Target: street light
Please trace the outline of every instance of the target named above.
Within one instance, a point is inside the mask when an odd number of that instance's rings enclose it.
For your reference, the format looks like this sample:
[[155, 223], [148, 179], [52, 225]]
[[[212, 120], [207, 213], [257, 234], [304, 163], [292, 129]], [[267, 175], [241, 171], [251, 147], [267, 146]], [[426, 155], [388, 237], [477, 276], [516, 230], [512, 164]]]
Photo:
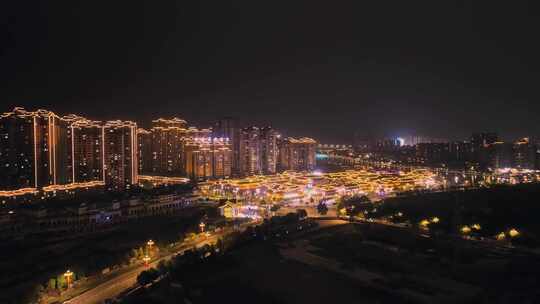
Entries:
[[200, 230], [201, 228], [201, 233], [204, 232], [205, 226], [206, 226], [204, 222], [202, 222], [199, 224]]
[[517, 236], [521, 233], [519, 231], [514, 228], [510, 229], [508, 233], [512, 238]]
[[461, 231], [463, 234], [467, 234], [471, 232], [471, 228], [469, 226], [465, 225], [466, 226], [461, 227]]
[[64, 277], [66, 278], [67, 288], [69, 289], [71, 285], [71, 277], [72, 277], [74, 273], [72, 271], [68, 270], [64, 273]]
[[146, 267], [148, 267], [149, 263], [150, 259], [151, 260], [149, 256], [147, 255], [146, 254], [143, 258], [143, 260], [145, 264]]
[[420, 221], [420, 226], [424, 226], [424, 227], [429, 225], [430, 222], [428, 220], [424, 219], [425, 220]]
[[147, 254], [151, 254], [152, 248], [153, 245], [155, 244], [153, 240], [150, 239], [146, 244], [147, 246]]

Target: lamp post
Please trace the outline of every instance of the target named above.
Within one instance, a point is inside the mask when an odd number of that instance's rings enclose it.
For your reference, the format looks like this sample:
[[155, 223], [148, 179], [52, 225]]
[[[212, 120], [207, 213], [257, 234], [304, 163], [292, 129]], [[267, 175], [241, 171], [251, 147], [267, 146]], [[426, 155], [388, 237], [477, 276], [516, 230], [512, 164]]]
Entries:
[[72, 277], [74, 273], [72, 271], [68, 270], [64, 273], [65, 280], [66, 278], [67, 288], [69, 289], [71, 285], [71, 277]]
[[147, 255], [146, 254], [143, 258], [144, 263], [145, 267], [148, 267], [150, 259], [151, 258]]
[[205, 226], [206, 226], [204, 222], [201, 222], [199, 225], [201, 232], [202, 234], [204, 232]]
[[146, 246], [147, 244], [146, 248], [146, 252], [147, 254], [145, 255], [151, 255], [153, 245], [155, 244], [153, 240], [151, 238], [148, 242], [147, 240]]

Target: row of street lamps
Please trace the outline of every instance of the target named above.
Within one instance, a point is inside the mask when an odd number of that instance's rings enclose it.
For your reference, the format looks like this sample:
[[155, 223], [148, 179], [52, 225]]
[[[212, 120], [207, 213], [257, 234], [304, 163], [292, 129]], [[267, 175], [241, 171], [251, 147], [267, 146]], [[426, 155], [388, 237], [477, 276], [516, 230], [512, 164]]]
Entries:
[[[147, 247], [147, 251], [143, 259], [145, 267], [148, 267], [151, 260], [150, 256], [152, 251], [152, 248], [155, 244], [155, 242], [151, 239], [146, 242]], [[68, 290], [71, 286], [72, 280], [72, 278], [74, 274], [75, 273], [68, 269], [64, 274], [63, 274], [66, 280]], [[204, 222], [200, 222], [199, 227], [201, 231], [201, 233], [205, 231], [204, 230], [206, 225]]]

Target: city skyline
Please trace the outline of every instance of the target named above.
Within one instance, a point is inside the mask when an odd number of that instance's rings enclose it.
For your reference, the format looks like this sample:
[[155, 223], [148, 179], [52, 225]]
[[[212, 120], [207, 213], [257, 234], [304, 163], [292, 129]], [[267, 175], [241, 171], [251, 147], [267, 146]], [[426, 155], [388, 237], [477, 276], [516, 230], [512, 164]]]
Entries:
[[317, 142], [311, 138], [303, 137], [299, 139], [284, 137], [270, 127], [243, 127], [229, 122], [221, 128], [218, 122], [215, 129], [190, 127], [186, 121], [177, 117], [153, 119], [150, 129], [139, 128], [136, 122], [118, 120], [94, 121], [77, 114], [60, 115], [45, 109], [29, 111], [21, 107], [16, 107], [11, 111], [0, 114], [0, 167], [5, 171], [0, 183], [0, 196], [6, 197], [29, 194], [36, 194], [38, 190], [54, 191], [69, 185], [69, 189], [85, 189], [104, 186], [107, 191], [117, 192], [126, 191], [140, 184], [139, 175], [145, 176], [141, 181], [160, 182], [197, 182], [212, 179], [224, 179], [232, 177], [271, 174], [288, 170], [301, 171], [312, 171], [315, 167], [315, 150]]
[[[30, 8], [13, 2], [13, 10], [7, 10], [6, 45], [1, 57], [3, 90], [0, 94], [2, 108], [7, 109], [20, 105], [29, 108], [47, 108], [57, 112], [84, 112], [94, 119], [108, 120], [121, 116], [126, 120], [149, 121], [155, 117], [177, 115], [202, 126], [208, 126], [223, 115], [247, 118], [255, 125], [271, 124], [278, 129], [286, 129], [294, 136], [308, 135], [325, 142], [350, 140], [356, 131], [397, 136], [410, 133], [454, 139], [463, 138], [474, 130], [495, 131], [507, 140], [540, 134], [540, 128], [535, 118], [540, 112], [535, 84], [538, 79], [538, 43], [531, 39], [538, 24], [537, 13], [526, 4], [509, 7], [492, 4], [488, 7], [473, 3], [456, 5], [438, 3], [422, 4], [403, 3], [391, 8], [375, 4], [329, 6], [311, 1], [285, 7], [277, 5], [267, 6], [253, 3], [185, 4], [166, 2], [147, 7], [137, 2], [110, 5], [105, 9], [96, 3], [55, 5], [44, 4]], [[123, 22], [116, 22], [121, 14]]]
[[[291, 137], [306, 137], [306, 134], [300, 135], [285, 128], [279, 128], [271, 121], [261, 124], [256, 123], [256, 120], [252, 120], [236, 116], [224, 115], [218, 116], [212, 120], [208, 117], [208, 122], [203, 125], [195, 123], [191, 124], [192, 120], [188, 119], [184, 120], [185, 116], [174, 114], [166, 114], [158, 118], [152, 117], [140, 121], [124, 118], [130, 116], [128, 112], [115, 115], [108, 115], [109, 119], [100, 119], [87, 115], [81, 111], [71, 112], [59, 112], [49, 107], [25, 107], [23, 103], [6, 109], [0, 110], [0, 113], [6, 113], [18, 109], [31, 112], [47, 111], [55, 114], [69, 122], [80, 119], [76, 124], [103, 124], [109, 122], [119, 122], [136, 123], [138, 130], [146, 131], [153, 128], [156, 122], [172, 120], [181, 120], [185, 129], [194, 128], [197, 126], [202, 130], [211, 130], [214, 132], [221, 129], [219, 122], [227, 119], [236, 121], [237, 128], [249, 128], [253, 127], [262, 128], [271, 128], [279, 130], [284, 134]], [[405, 130], [388, 132], [368, 130], [357, 130], [347, 136], [338, 138], [332, 137], [325, 140], [321, 140], [316, 136], [307, 136], [316, 139], [319, 143], [332, 144], [358, 145], [358, 139], [381, 140], [390, 140], [395, 141], [399, 145], [406, 145], [413, 146], [419, 143], [470, 142], [475, 134], [487, 133], [495, 134], [500, 142], [516, 142], [526, 138], [534, 142], [540, 137], [532, 134], [532, 132], [517, 133], [512, 137], [503, 135], [508, 133], [503, 130], [502, 132], [487, 128], [480, 127], [480, 129], [465, 130], [465, 132], [462, 136], [452, 137], [436, 135], [429, 135], [433, 132], [418, 132], [414, 130]], [[223, 131], [217, 131], [218, 134]], [[186, 121], [190, 122], [189, 126]]]
[[538, 36], [540, 13], [533, 2], [421, 1], [138, 1], [6, 1], [0, 10], [0, 258], [0, 304], [197, 303], [534, 303], [539, 298], [540, 260], [540, 122], [540, 55]]

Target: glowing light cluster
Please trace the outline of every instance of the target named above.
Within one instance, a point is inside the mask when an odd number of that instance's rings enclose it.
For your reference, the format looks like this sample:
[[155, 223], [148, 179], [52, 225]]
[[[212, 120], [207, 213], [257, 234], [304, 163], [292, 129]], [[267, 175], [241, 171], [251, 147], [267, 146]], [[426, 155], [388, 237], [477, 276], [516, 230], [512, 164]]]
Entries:
[[145, 181], [153, 183], [153, 185], [158, 185], [177, 184], [184, 184], [189, 183], [190, 179], [188, 178], [176, 177], [156, 176], [140, 175], [138, 176], [139, 182], [143, 182]]
[[92, 181], [88, 182], [84, 182], [74, 183], [59, 185], [53, 185], [41, 188], [44, 192], [61, 191], [75, 190], [77, 189], [90, 188], [95, 187], [104, 186], [105, 183], [102, 181]]
[[0, 197], [11, 197], [24, 195], [33, 194], [37, 194], [38, 192], [39, 191], [35, 188], [22, 188], [20, 189], [4, 191], [0, 191]]
[[221, 198], [233, 198], [249, 200], [274, 201], [305, 201], [327, 199], [333, 199], [348, 195], [369, 194], [387, 195], [397, 192], [424, 189], [438, 185], [435, 174], [428, 169], [416, 169], [399, 173], [387, 171], [363, 170], [351, 170], [335, 173], [324, 173], [320, 172], [306, 173], [292, 172], [288, 171], [281, 174], [262, 176], [254, 176], [242, 179], [234, 179], [218, 181], [212, 181], [200, 184], [199, 191], [202, 196]]

